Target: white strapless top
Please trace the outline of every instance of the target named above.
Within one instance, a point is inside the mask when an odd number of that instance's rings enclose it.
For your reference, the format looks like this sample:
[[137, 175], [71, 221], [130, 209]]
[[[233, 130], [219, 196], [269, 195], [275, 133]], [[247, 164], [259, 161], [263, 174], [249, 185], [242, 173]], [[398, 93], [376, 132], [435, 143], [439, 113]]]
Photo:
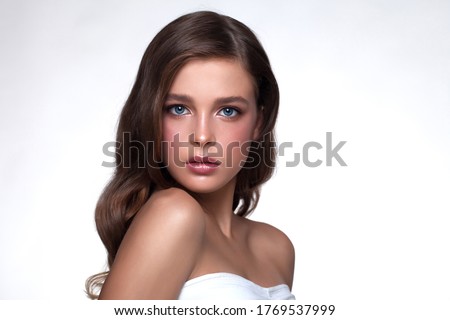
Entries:
[[178, 300], [295, 300], [295, 296], [291, 293], [289, 288], [286, 284], [282, 284], [267, 288], [259, 285], [241, 276], [235, 274], [223, 272], [213, 273], [197, 277], [187, 281], [183, 287], [179, 296]]

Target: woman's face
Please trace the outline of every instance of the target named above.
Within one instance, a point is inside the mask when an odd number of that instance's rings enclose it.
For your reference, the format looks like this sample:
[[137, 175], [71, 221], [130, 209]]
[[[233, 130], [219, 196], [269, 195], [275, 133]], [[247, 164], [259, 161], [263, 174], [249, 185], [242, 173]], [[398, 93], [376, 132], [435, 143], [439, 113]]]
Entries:
[[164, 160], [172, 177], [179, 183], [190, 191], [198, 193], [209, 193], [219, 190], [234, 180], [237, 174], [246, 161], [251, 141], [257, 138], [258, 134], [259, 119], [257, 111], [254, 82], [251, 76], [237, 61], [225, 59], [199, 59], [188, 62], [177, 74], [166, 98], [163, 115]]

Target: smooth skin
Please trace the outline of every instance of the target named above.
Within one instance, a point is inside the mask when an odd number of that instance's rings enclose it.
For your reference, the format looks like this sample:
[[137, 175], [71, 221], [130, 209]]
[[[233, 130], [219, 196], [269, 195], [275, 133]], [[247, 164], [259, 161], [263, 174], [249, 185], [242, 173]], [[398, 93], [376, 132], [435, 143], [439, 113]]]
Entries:
[[[219, 272], [226, 272], [239, 275], [263, 287], [270, 287], [281, 284], [292, 286], [294, 267], [294, 248], [286, 235], [272, 226], [235, 215], [232, 210], [232, 202], [236, 181], [236, 177], [247, 156], [245, 143], [258, 137], [261, 121], [256, 104], [254, 81], [238, 61], [223, 59], [202, 59], [188, 62], [177, 74], [168, 94], [163, 117], [163, 139], [170, 142], [179, 141], [185, 142], [181, 148], [171, 143], [164, 151], [166, 164], [170, 173], [182, 187], [156, 191], [136, 215], [121, 244], [99, 299], [177, 299], [185, 281], [202, 275]], [[186, 164], [192, 156], [212, 156], [221, 163], [214, 171], [204, 174], [189, 170]], [[225, 151], [229, 145], [242, 147], [229, 148], [230, 152], [218, 152], [218, 145]]]

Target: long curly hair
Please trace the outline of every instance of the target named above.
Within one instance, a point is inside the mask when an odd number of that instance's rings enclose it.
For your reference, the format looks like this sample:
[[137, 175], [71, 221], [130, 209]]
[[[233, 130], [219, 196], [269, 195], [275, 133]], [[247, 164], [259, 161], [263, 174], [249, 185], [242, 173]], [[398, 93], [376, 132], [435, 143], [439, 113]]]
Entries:
[[[258, 202], [260, 194], [260, 186], [272, 176], [275, 165], [275, 149], [274, 128], [277, 116], [279, 103], [279, 90], [266, 53], [254, 33], [242, 23], [230, 17], [209, 11], [200, 11], [181, 16], [167, 25], [156, 35], [147, 48], [141, 61], [134, 85], [120, 115], [116, 138], [115, 161], [115, 171], [99, 198], [95, 212], [95, 220], [98, 233], [107, 251], [109, 268], [113, 264], [117, 251], [126, 232], [135, 215], [156, 189], [173, 187], [177, 185], [163, 164], [161, 145], [162, 141], [162, 114], [165, 98], [178, 71], [191, 59], [219, 58], [235, 59], [240, 62], [255, 81], [258, 110], [262, 115], [262, 123], [259, 139], [252, 144], [247, 162], [238, 174], [233, 202], [233, 211], [240, 216], [246, 216], [254, 210]], [[98, 298], [98, 293], [109, 272], [103, 272], [87, 278], [86, 291], [90, 298]]]

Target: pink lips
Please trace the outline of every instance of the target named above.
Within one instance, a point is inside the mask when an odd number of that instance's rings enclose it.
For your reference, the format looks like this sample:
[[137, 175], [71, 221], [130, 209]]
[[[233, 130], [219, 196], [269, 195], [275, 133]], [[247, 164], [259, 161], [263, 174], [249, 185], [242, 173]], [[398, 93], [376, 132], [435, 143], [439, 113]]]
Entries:
[[189, 169], [194, 173], [202, 175], [207, 175], [212, 173], [218, 168], [221, 163], [219, 160], [214, 159], [210, 157], [197, 156], [193, 156], [195, 157], [190, 158], [186, 164]]

